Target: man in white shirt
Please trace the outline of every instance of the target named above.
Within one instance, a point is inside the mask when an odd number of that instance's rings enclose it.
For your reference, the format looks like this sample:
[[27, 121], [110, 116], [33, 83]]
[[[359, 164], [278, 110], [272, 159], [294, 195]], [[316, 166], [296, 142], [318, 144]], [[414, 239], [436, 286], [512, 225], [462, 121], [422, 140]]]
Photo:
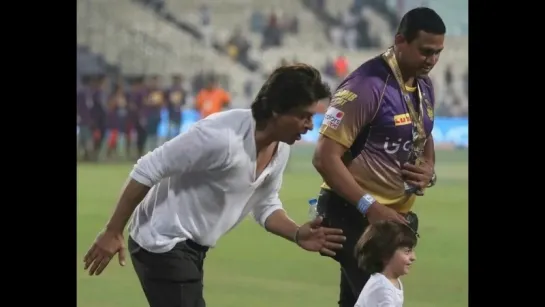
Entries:
[[329, 89], [322, 81], [319, 72], [310, 66], [300, 64], [281, 67], [275, 70], [264, 84], [249, 110], [232, 110], [212, 115], [196, 123], [185, 133], [181, 134], [139, 159], [131, 173], [113, 214], [108, 223], [84, 257], [85, 269], [92, 275], [99, 275], [117, 252], [120, 264], [125, 265], [125, 252], [123, 231], [129, 219], [129, 250], [134, 267], [150, 306], [155, 307], [205, 307], [202, 290], [203, 262], [208, 248], [214, 246], [219, 238], [237, 225], [250, 213], [269, 232], [292, 241], [305, 250], [334, 255], [334, 250], [342, 248], [341, 244], [345, 239], [341, 230], [321, 227], [321, 217], [299, 226], [288, 217], [278, 196], [291, 145], [312, 127], [312, 119], [319, 100], [331, 97]]

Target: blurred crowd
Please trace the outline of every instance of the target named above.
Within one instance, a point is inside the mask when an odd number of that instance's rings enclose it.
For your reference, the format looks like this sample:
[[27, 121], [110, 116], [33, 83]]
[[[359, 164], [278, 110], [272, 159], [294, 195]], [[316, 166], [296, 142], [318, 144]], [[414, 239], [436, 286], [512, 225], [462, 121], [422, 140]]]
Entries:
[[[146, 152], [178, 134], [182, 123], [182, 110], [189, 108], [195, 110], [202, 118], [230, 107], [230, 94], [219, 86], [217, 77], [213, 74], [204, 74], [197, 76], [191, 80], [187, 80], [181, 75], [172, 75], [170, 84], [163, 86], [161, 77], [155, 75], [147, 76], [131, 76], [119, 77], [111, 81], [107, 76], [100, 74], [83, 76], [77, 92], [78, 157], [87, 161], [97, 160], [102, 154], [107, 159], [115, 160], [121, 157], [130, 159], [141, 156]], [[159, 138], [158, 130], [162, 112], [168, 113], [168, 130], [165, 137]]]
[[[134, 158], [179, 133], [182, 122], [181, 110], [195, 110], [202, 117], [230, 107], [248, 107], [263, 82], [274, 67], [300, 61], [311, 64], [320, 69], [326, 82], [334, 89], [343, 78], [367, 59], [359, 54], [374, 54], [391, 44], [392, 36], [401, 15], [412, 6], [425, 4], [421, 0], [281, 0], [269, 3], [263, 0], [251, 0], [199, 1], [195, 0], [181, 3], [176, 0], [115, 0], [116, 11], [107, 18], [100, 11], [109, 11], [113, 7], [108, 2], [78, 0], [78, 4], [95, 13], [78, 11], [78, 46], [77, 100], [78, 104], [78, 153], [83, 160], [96, 160], [102, 156], [108, 159]], [[466, 55], [456, 52], [430, 75], [436, 85], [436, 116], [467, 116], [468, 78], [467, 64], [459, 65], [459, 59], [467, 63]], [[140, 37], [148, 38], [144, 43], [170, 46], [175, 52], [164, 52], [160, 57], [187, 52], [198, 56], [205, 49], [214, 50], [217, 58], [201, 57], [201, 64], [190, 62], [191, 57], [182, 58], [187, 62], [176, 63], [176, 58], [164, 58], [164, 66], [136, 65], [141, 62], [159, 58], [142, 48]], [[104, 34], [103, 40], [96, 39], [96, 33], [109, 33], [95, 30], [95, 26], [105, 24], [119, 31], [109, 37]], [[166, 109], [169, 120], [168, 133], [159, 135], [157, 126]], [[186, 50], [187, 40], [177, 41], [176, 35], [189, 35], [202, 43]], [[117, 62], [117, 59], [127, 59], [126, 50], [145, 50], [132, 55], [129, 62]], [[181, 33], [167, 35], [159, 30], [168, 25]], [[130, 14], [136, 5], [142, 7], [148, 16]], [[243, 68], [233, 72], [232, 66], [221, 65], [226, 61], [233, 62]], [[117, 48], [119, 53], [106, 54], [122, 43], [128, 44]], [[117, 33], [129, 33], [125, 41], [119, 38]], [[144, 69], [135, 74], [131, 63]], [[142, 17], [151, 18], [142, 22]], [[172, 71], [181, 72], [172, 76]], [[392, 8], [392, 1], [398, 6]]]

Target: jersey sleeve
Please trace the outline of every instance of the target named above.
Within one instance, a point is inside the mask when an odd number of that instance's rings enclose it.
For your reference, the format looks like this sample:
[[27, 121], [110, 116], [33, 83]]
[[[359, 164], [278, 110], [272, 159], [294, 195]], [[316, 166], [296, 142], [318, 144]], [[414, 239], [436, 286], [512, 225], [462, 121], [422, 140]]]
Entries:
[[423, 81], [425, 85], [426, 86], [430, 96], [429, 103], [430, 103], [432, 108], [435, 108], [435, 91], [433, 83], [430, 77], [428, 76], [424, 76], [423, 79]]
[[354, 307], [362, 307], [366, 306], [379, 307], [396, 307], [395, 292], [388, 288], [384, 287], [377, 287], [372, 290], [368, 292], [362, 291]]
[[330, 105], [327, 110], [320, 128], [320, 133], [346, 147], [350, 148], [355, 139], [362, 129], [372, 121], [378, 110], [380, 102], [382, 89], [380, 83], [374, 78], [366, 78], [357, 76], [344, 82], [337, 90], [334, 95]]

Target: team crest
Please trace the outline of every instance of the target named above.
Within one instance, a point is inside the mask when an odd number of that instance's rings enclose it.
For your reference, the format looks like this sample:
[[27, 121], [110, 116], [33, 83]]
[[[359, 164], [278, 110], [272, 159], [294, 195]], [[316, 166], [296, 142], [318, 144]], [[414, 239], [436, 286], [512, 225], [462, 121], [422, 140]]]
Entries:
[[431, 105], [431, 104], [428, 99], [424, 99], [426, 106], [427, 114], [429, 119], [433, 121], [434, 119], [434, 111]]

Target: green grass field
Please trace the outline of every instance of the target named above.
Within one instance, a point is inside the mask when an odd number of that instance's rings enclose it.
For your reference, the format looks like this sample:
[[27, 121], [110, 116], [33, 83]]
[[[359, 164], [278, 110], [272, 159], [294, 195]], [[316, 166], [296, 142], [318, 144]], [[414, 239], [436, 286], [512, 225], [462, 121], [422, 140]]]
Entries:
[[[205, 265], [205, 298], [209, 307], [298, 307], [302, 306], [325, 307], [337, 306], [339, 267], [334, 261], [301, 250], [291, 243], [267, 233], [252, 220], [248, 219], [220, 240], [215, 249], [209, 251]], [[410, 274], [404, 278], [406, 307], [458, 307], [467, 306], [468, 290], [468, 216], [467, 151], [445, 152], [437, 152], [437, 164], [438, 184], [432, 189], [427, 190], [425, 197], [419, 198], [414, 209], [420, 216], [420, 240], [416, 251], [418, 259]], [[89, 277], [83, 269], [82, 259], [85, 252], [107, 220], [130, 168], [131, 164], [79, 164], [78, 169], [78, 248], [77, 253], [78, 287], [78, 307], [136, 307], [148, 306], [131, 265], [121, 268], [114, 259], [101, 277]], [[294, 149], [281, 194], [286, 209], [297, 222], [305, 222], [307, 214], [307, 199], [318, 194], [320, 179], [310, 164], [310, 148], [300, 148]]]

